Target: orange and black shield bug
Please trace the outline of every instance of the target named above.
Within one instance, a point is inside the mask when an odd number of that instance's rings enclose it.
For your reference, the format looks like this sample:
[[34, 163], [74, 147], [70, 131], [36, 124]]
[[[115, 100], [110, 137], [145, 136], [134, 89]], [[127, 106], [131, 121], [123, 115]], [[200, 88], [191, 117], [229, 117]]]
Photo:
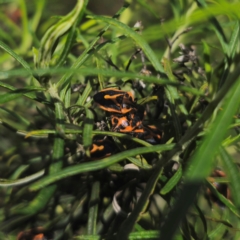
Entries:
[[115, 114], [111, 116], [111, 120], [112, 130], [113, 131], [119, 132], [126, 133], [130, 132], [137, 128], [141, 128], [142, 126], [142, 122], [144, 115], [144, 108], [141, 106], [137, 106], [136, 104], [136, 108], [132, 109], [132, 111], [131, 111], [125, 115]]
[[95, 102], [99, 104], [99, 107], [108, 112], [112, 112], [121, 114], [125, 114], [131, 111], [134, 106], [135, 106], [133, 94], [131, 92], [127, 92], [119, 90], [112, 88], [107, 88], [109, 89], [104, 89], [99, 92], [95, 94], [93, 98]]
[[90, 149], [90, 153], [91, 159], [99, 159], [110, 156], [111, 155], [115, 152], [115, 146], [113, 142], [109, 140], [96, 140], [92, 145]]
[[111, 119], [112, 130], [117, 132], [121, 130], [122, 129], [124, 129], [130, 125], [129, 121], [126, 116], [121, 116], [113, 115], [112, 114]]
[[142, 127], [142, 122], [144, 117], [145, 111], [144, 107], [140, 105], [138, 105], [137, 108], [127, 114], [128, 122], [129, 120], [130, 125], [133, 129]]

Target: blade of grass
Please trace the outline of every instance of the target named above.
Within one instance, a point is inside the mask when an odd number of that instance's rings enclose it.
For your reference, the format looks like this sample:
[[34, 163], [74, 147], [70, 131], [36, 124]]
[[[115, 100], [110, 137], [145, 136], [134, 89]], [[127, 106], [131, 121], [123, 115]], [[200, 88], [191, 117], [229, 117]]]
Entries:
[[240, 218], [240, 215], [238, 209], [226, 198], [208, 181], [206, 181], [207, 185], [207, 186], [210, 190], [224, 205], [234, 214], [238, 217]]
[[29, 176], [25, 177], [21, 179], [13, 180], [4, 179], [0, 179], [0, 187], [10, 187], [22, 185], [28, 183], [37, 179], [43, 176], [45, 171], [46, 170], [42, 170], [38, 172]]
[[92, 15], [88, 17], [98, 20], [103, 21], [107, 23], [116, 27], [121, 30], [128, 36], [133, 39], [136, 43], [143, 51], [146, 55], [156, 70], [161, 73], [164, 73], [164, 70], [159, 60], [156, 56], [152, 49], [149, 46], [142, 36], [140, 35], [128, 26], [122, 23], [115, 19], [105, 17]]
[[[17, 209], [14, 209], [14, 211], [10, 211], [13, 215], [17, 214], [26, 215], [30, 217], [36, 214], [46, 207], [47, 204], [54, 194], [57, 189], [57, 185], [53, 184], [53, 185], [47, 187], [40, 190], [40, 191], [37, 195], [26, 207], [22, 207]], [[64, 139], [61, 138], [59, 134], [55, 136], [52, 157], [52, 163], [50, 164], [49, 171], [49, 176], [53, 175], [58, 173], [62, 167], [63, 162], [64, 148]], [[57, 102], [55, 104], [56, 124], [55, 128], [59, 131], [65, 130], [64, 129], [64, 116], [63, 107], [61, 103]]]
[[224, 168], [230, 181], [231, 193], [231, 195], [237, 208], [239, 213], [240, 213], [240, 184], [239, 186], [240, 180], [239, 171], [237, 165], [235, 164], [233, 159], [226, 150], [222, 147], [220, 147], [220, 154], [224, 164], [226, 168]]
[[87, 228], [89, 236], [90, 235], [95, 235], [97, 232], [97, 225], [98, 207], [99, 198], [100, 188], [100, 183], [101, 182], [97, 181], [93, 183], [92, 188], [90, 200], [89, 205], [89, 209], [88, 224]]
[[3, 94], [0, 95], [0, 104], [2, 104], [13, 100], [23, 96], [24, 95], [28, 94], [27, 93], [39, 91], [43, 91], [46, 89], [39, 87], [26, 87], [28, 88], [23, 88], [14, 90], [10, 92]]
[[82, 95], [78, 100], [76, 103], [76, 105], [78, 105], [83, 106], [92, 90], [92, 87], [90, 81], [88, 81], [86, 86]]
[[86, 116], [84, 123], [83, 134], [83, 144], [86, 151], [86, 154], [89, 158], [90, 156], [90, 150], [89, 152], [90, 147], [92, 144], [92, 134], [94, 121], [94, 117], [93, 112], [89, 109], [85, 108]]
[[0, 42], [0, 48], [1, 48], [9, 54], [19, 62], [26, 70], [29, 76], [29, 73], [31, 76], [31, 69], [27, 62], [23, 59], [11, 49], [11, 48], [1, 41]]
[[[109, 25], [105, 27], [98, 35], [89, 45], [80, 56], [72, 66], [71, 69], [77, 69], [92, 55], [94, 51], [94, 47], [98, 41], [102, 36], [108, 29], [111, 26]], [[58, 87], [60, 87], [61, 91], [60, 95], [62, 100], [64, 98], [66, 90], [67, 87], [70, 82], [73, 73], [67, 73], [58, 81], [57, 86]], [[123, 7], [112, 17], [114, 18], [118, 18], [121, 13], [128, 7], [128, 4], [125, 3]]]
[[[125, 78], [126, 76], [129, 80], [129, 78], [142, 79], [147, 83], [152, 83], [165, 85], [169, 85], [178, 87], [179, 90], [188, 92], [197, 95], [204, 96], [203, 92], [200, 91], [200, 90], [184, 86], [181, 83], [177, 82], [172, 82], [168, 80], [152, 76], [144, 76], [140, 74], [133, 73], [127, 72], [123, 72], [115, 70], [104, 69], [88, 68], [75, 69], [63, 68], [57, 68], [59, 69], [54, 69], [38, 70], [32, 71], [33, 74], [40, 75], [51, 74], [55, 74], [59, 75], [63, 73], [68, 73], [72, 75], [74, 73], [81, 73], [81, 75], [86, 76], [90, 75], [92, 76], [96, 76], [99, 74], [109, 77]], [[0, 72], [0, 79], [7, 79], [11, 77], [22, 76], [27, 76], [27, 72], [23, 70], [19, 69], [21, 70], [13, 70], [2, 72]], [[65, 91], [67, 90], [66, 88]]]
[[165, 186], [161, 189], [160, 194], [164, 195], [170, 192], [177, 184], [181, 178], [182, 176], [182, 168], [180, 164], [178, 171], [177, 169], [177, 171], [168, 181]]
[[36, 63], [37, 68], [48, 68], [50, 63], [51, 58], [54, 46], [57, 40], [64, 34], [69, 31], [69, 30], [74, 23], [82, 18], [84, 12], [88, 1], [82, 0], [77, 0], [76, 6], [74, 8], [70, 13], [63, 17], [46, 32], [41, 41], [41, 43], [38, 54], [38, 58], [34, 58], [36, 59], [35, 65]]
[[212, 124], [209, 130], [207, 135], [202, 142], [200, 146], [192, 157], [190, 161], [186, 175], [186, 182], [184, 185], [180, 195], [175, 204], [172, 211], [169, 214], [168, 218], [160, 230], [160, 239], [171, 239], [173, 236], [181, 220], [185, 215], [190, 205], [192, 204], [200, 186], [204, 178], [208, 176], [211, 170], [213, 160], [217, 150], [221, 143], [225, 135], [232, 120], [232, 117], [235, 113], [239, 105], [240, 101], [239, 97], [240, 91], [240, 83], [238, 80], [232, 87], [226, 96], [225, 103], [223, 109]]
[[153, 173], [148, 181], [143, 193], [139, 199], [137, 204], [134, 209], [128, 217], [121, 225], [118, 231], [117, 236], [117, 240], [126, 239], [128, 239], [131, 232], [134, 226], [141, 214], [146, 208], [149, 201], [149, 199], [153, 192], [157, 183], [162, 170], [162, 166], [158, 163], [158, 166]]
[[39, 182], [34, 183], [30, 188], [30, 190], [35, 191], [61, 179], [81, 173], [85, 172], [94, 171], [98, 170], [103, 169], [128, 157], [134, 156], [140, 154], [148, 153], [158, 151], [160, 152], [170, 150], [172, 147], [172, 145], [154, 145], [156, 146], [146, 147], [141, 147], [125, 151], [106, 158], [101, 160], [94, 161], [80, 164], [76, 166], [74, 166], [68, 167], [50, 176], [47, 176], [44, 178]]
[[[182, 152], [191, 142], [198, 134], [203, 123], [211, 116], [213, 111], [224, 98], [229, 90], [235, 84], [237, 84], [237, 80], [239, 75], [239, 69], [237, 69], [229, 76], [229, 80], [225, 84], [223, 88], [219, 92], [215, 98], [208, 106], [201, 117], [198, 120], [186, 133], [170, 152], [159, 161], [156, 166], [154, 172], [151, 176], [147, 184], [146, 188], [143, 192], [137, 204], [137, 207], [135, 207], [131, 214], [134, 213], [134, 217], [127, 222], [122, 229], [119, 234], [119, 238], [127, 239], [127, 238], [133, 227], [135, 222], [137, 219], [146, 202], [145, 201], [149, 195], [149, 190], [154, 186], [156, 179], [157, 179], [162, 168], [166, 163], [175, 157], [178, 157]], [[180, 201], [177, 202], [177, 205], [169, 220], [165, 220], [168, 224], [169, 229], [174, 228], [172, 229], [176, 229], [180, 220], [175, 217], [175, 212], [178, 212], [178, 218], [185, 215], [189, 205], [191, 204], [199, 186], [199, 184], [189, 184], [189, 188], [188, 186], [185, 187], [183, 192], [181, 192], [181, 196]], [[166, 228], [163, 232], [173, 234], [173, 231], [167, 232], [170, 231]], [[170, 225], [172, 221], [176, 225]], [[162, 226], [165, 228], [166, 224]], [[188, 198], [185, 197], [188, 196]]]
[[61, 55], [57, 61], [56, 65], [56, 69], [57, 68], [63, 64], [70, 50], [73, 45], [75, 39], [74, 37], [76, 33], [76, 30], [78, 26], [81, 21], [87, 5], [88, 1], [84, 0], [84, 4], [77, 17], [74, 21], [74, 23], [70, 30], [68, 34], [67, 40], [64, 46], [64, 48], [61, 54]]

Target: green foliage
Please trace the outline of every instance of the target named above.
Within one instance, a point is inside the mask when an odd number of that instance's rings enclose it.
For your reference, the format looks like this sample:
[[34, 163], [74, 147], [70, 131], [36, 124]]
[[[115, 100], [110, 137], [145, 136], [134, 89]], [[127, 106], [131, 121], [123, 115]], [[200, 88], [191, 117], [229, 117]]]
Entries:
[[[58, 3], [61, 16], [53, 18], [51, 10], [54, 1], [33, 1], [22, 0], [0, 2], [0, 18], [5, 20], [1, 22], [0, 39], [0, 119], [1, 137], [0, 156], [0, 193], [2, 197], [0, 204], [0, 239], [33, 239], [35, 235], [42, 234], [49, 239], [240, 239], [239, 149], [240, 102], [239, 58], [240, 2], [222, 0], [217, 2], [201, 0], [163, 1], [134, 1], [125, 4], [112, 16], [93, 15], [86, 0], [77, 0], [69, 12], [65, 11], [65, 3]], [[136, 115], [145, 109], [140, 125], [127, 132], [114, 128], [111, 119], [113, 114], [101, 109], [93, 99], [93, 95], [106, 88], [114, 88], [134, 93], [135, 101], [132, 106]], [[152, 138], [136, 133], [145, 127]], [[101, 157], [93, 157], [94, 151], [100, 151]], [[159, 135], [162, 140], [153, 142]], [[118, 119], [122, 114], [115, 114]]]

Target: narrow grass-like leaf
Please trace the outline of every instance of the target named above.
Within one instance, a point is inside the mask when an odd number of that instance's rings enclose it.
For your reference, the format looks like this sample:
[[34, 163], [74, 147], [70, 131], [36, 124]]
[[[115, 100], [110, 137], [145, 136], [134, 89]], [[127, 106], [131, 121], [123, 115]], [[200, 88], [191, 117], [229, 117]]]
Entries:
[[152, 239], [157, 239], [159, 235], [158, 231], [157, 231], [151, 230], [153, 231], [143, 231], [141, 232], [137, 231], [139, 232], [134, 232], [129, 235], [129, 240], [145, 239], [149, 239], [154, 240]]
[[[217, 19], [212, 15], [210, 19], [210, 21], [212, 24], [212, 26], [221, 44], [223, 49], [226, 54], [230, 51], [229, 50], [227, 43], [226, 37], [222, 28]], [[210, 14], [211, 16], [211, 10], [208, 10], [209, 8], [205, 0], [196, 0], [199, 6], [203, 7], [205, 12]], [[221, 10], [221, 6], [217, 6], [220, 8]]]
[[31, 69], [27, 62], [20, 57], [19, 55], [14, 52], [11, 48], [1, 41], [0, 42], [0, 48], [1, 48], [8, 53], [14, 58], [27, 70], [28, 74], [31, 74]]
[[106, 158], [104, 159], [91, 162], [84, 163], [74, 166], [68, 167], [50, 176], [47, 176], [44, 178], [39, 182], [34, 183], [30, 188], [31, 190], [35, 191], [61, 179], [81, 173], [85, 172], [94, 171], [98, 170], [103, 169], [113, 164], [125, 159], [125, 158], [141, 154], [160, 151], [158, 152], [166, 151], [172, 149], [173, 145], [154, 145], [156, 146], [146, 147], [141, 147], [125, 151]]
[[[40, 190], [40, 191], [36, 196], [26, 207], [21, 207], [13, 210], [12, 212], [11, 210], [11, 214], [21, 214], [29, 216], [29, 217], [36, 214], [37, 213], [42, 210], [53, 196], [57, 188], [57, 185], [52, 185], [45, 188]], [[58, 173], [62, 167], [63, 163], [64, 145], [64, 139], [59, 136], [60, 135], [55, 135], [52, 157], [52, 162], [49, 168], [49, 174], [50, 176]], [[58, 131], [63, 129], [64, 131], [64, 116], [63, 107], [61, 103], [56, 101], [55, 105], [56, 123], [56, 128]]]
[[76, 32], [76, 23], [79, 21], [76, 21], [74, 25], [71, 28], [68, 34], [68, 36], [61, 54], [57, 60], [55, 66], [57, 68], [64, 64], [64, 62], [65, 62], [71, 48], [73, 44], [75, 39], [74, 39]]
[[[197, 89], [184, 86], [181, 83], [177, 82], [172, 82], [168, 80], [152, 76], [146, 76], [139, 74], [114, 70], [105, 69], [87, 68], [83, 68], [79, 69], [75, 68], [70, 69], [68, 68], [60, 68], [56, 69], [48, 69], [42, 70], [44, 69], [32, 71], [34, 75], [35, 74], [39, 75], [50, 74], [56, 74], [58, 75], [63, 73], [67, 73], [71, 75], [71, 77], [73, 73], [80, 73], [85, 76], [89, 76], [89, 75], [93, 76], [97, 76], [99, 74], [110, 77], [125, 78], [125, 77], [130, 78], [142, 79], [147, 83], [152, 83], [165, 85], [169, 85], [178, 87], [178, 89], [184, 91], [197, 95], [204, 96], [203, 92]], [[13, 70], [4, 72], [0, 72], [0, 79], [8, 79], [9, 77], [20, 76], [27, 76], [27, 72], [21, 69], [17, 70]], [[64, 83], [66, 79], [62, 82]], [[59, 84], [56, 85], [59, 86]]]
[[0, 187], [10, 187], [17, 186], [32, 182], [33, 181], [43, 176], [45, 171], [43, 170], [42, 170], [38, 172], [29, 176], [25, 177], [21, 179], [13, 180], [4, 179], [0, 179]]
[[233, 159], [226, 150], [222, 147], [220, 147], [220, 154], [223, 162], [226, 168], [226, 172], [229, 179], [230, 180], [231, 194], [232, 197], [236, 207], [238, 208], [238, 212], [240, 213], [240, 177], [238, 168]]
[[[187, 172], [186, 177], [186, 182], [176, 203], [173, 209], [169, 214], [169, 218], [162, 227], [160, 231], [161, 235], [160, 239], [171, 239], [178, 226], [181, 219], [185, 216], [186, 212], [189, 207], [193, 202], [196, 195], [203, 179], [209, 175], [212, 167], [212, 163], [217, 150], [221, 143], [225, 135], [232, 120], [232, 117], [235, 113], [238, 108], [240, 100], [239, 98], [240, 90], [240, 82], [236, 81], [232, 86], [230, 90], [226, 95], [225, 102], [223, 109], [219, 114], [216, 119], [212, 124], [210, 129], [208, 133], [200, 146], [192, 157], [189, 163]], [[237, 209], [231, 204], [229, 206], [236, 214]]]
[[36, 31], [37, 28], [41, 19], [41, 17], [43, 13], [44, 8], [46, 1], [47, 0], [42, 0], [40, 1], [36, 1], [35, 4], [36, 4], [35, 9], [34, 15], [31, 20], [31, 27], [33, 31]]
[[134, 164], [139, 167], [143, 169], [152, 169], [152, 166], [148, 164], [147, 164], [146, 160], [144, 161], [143, 161], [140, 159], [135, 158], [131, 157], [128, 157], [127, 159]]
[[[13, 180], [18, 179], [21, 174], [26, 171], [29, 167], [29, 165], [22, 165], [18, 167], [15, 172], [11, 175], [10, 179]], [[13, 188], [9, 188], [7, 189], [6, 190], [6, 194], [4, 198], [4, 204], [8, 204], [8, 203], [11, 198], [12, 193], [14, 189]], [[1, 215], [0, 218], [1, 220]]]
[[221, 223], [217, 225], [208, 235], [209, 239], [212, 240], [221, 239], [224, 234], [227, 230], [227, 228], [223, 223], [222, 225]]
[[240, 139], [240, 134], [238, 135], [237, 136], [228, 138], [223, 141], [222, 146], [225, 147], [232, 145], [235, 143], [238, 143]]
[[204, 234], [205, 232], [204, 236], [205, 235], [203, 239], [206, 239], [208, 230], [207, 228], [207, 224], [206, 219], [203, 212], [202, 211], [195, 203], [195, 207], [197, 211], [202, 222], [204, 229]]
[[[240, 93], [240, 81], [236, 82], [227, 95], [223, 109], [218, 115], [216, 121], [212, 125], [209, 132], [201, 145], [196, 153], [195, 153], [191, 163], [189, 166], [188, 173], [187, 175], [189, 180], [199, 180], [205, 178], [210, 173], [214, 156], [224, 137], [232, 120], [232, 117], [235, 113], [240, 103], [239, 95]], [[221, 129], [221, 131], [218, 130]]]
[[[178, 93], [176, 89], [171, 86], [167, 85], [166, 87], [168, 90], [171, 96], [172, 100], [170, 99], [168, 100], [170, 100], [172, 104], [177, 103], [177, 105], [180, 110], [184, 115], [188, 115], [188, 113], [184, 105], [183, 105]], [[177, 82], [172, 72], [172, 71], [169, 60], [165, 58], [163, 60], [164, 69], [168, 77], [171, 82]], [[179, 122], [179, 119], [176, 119], [176, 115], [174, 120]], [[179, 130], [181, 130], [180, 128]], [[190, 123], [189, 124], [190, 126]]]
[[[36, 94], [31, 93], [28, 93], [24, 94], [24, 96], [30, 99], [40, 102], [45, 103], [47, 105], [51, 105], [51, 103], [45, 99], [40, 98], [36, 97]], [[0, 82], [0, 86], [6, 89], [14, 91], [17, 91], [18, 89], [12, 86], [1, 81]], [[43, 91], [46, 89], [42, 88], [42, 92]]]
[[162, 189], [161, 188], [160, 194], [164, 195], [171, 191], [177, 184], [181, 178], [182, 176], [182, 168], [180, 164], [178, 171], [177, 169], [177, 171], [170, 179]]
[[100, 236], [96, 235], [80, 235], [76, 236], [72, 239], [75, 240], [100, 240], [101, 239]]
[[100, 181], [99, 183], [98, 181], [93, 183], [92, 188], [90, 200], [89, 205], [89, 209], [88, 224], [87, 228], [88, 230], [88, 234], [91, 235], [95, 235], [96, 233], [97, 222], [98, 212], [98, 203], [100, 199], [100, 195], [99, 197], [100, 191]]
[[83, 106], [89, 96], [90, 92], [91, 94], [92, 88], [90, 81], [88, 81], [86, 86], [83, 92], [83, 93], [76, 103], [78, 105]]
[[100, 16], [91, 15], [90, 17], [95, 19], [98, 20], [106, 22], [116, 27], [121, 30], [128, 36], [133, 39], [136, 43], [143, 51], [146, 55], [156, 70], [162, 73], [164, 73], [164, 70], [161, 64], [160, 65], [160, 60], [157, 58], [155, 54], [141, 35], [140, 35], [128, 26], [122, 23], [115, 19], [111, 18], [104, 17]]
[[129, 239], [128, 238], [135, 224], [141, 215], [141, 213], [145, 211], [146, 209], [151, 195], [154, 191], [155, 187], [157, 183], [162, 170], [162, 168], [161, 164], [158, 164], [158, 165], [148, 181], [144, 190], [144, 191], [139, 199], [137, 204], [131, 213], [128, 217], [121, 225], [118, 231], [117, 238], [117, 240], [125, 239]]
[[89, 158], [90, 156], [90, 154], [89, 149], [92, 144], [92, 133], [94, 122], [94, 117], [93, 113], [90, 109], [86, 108], [85, 107], [86, 117], [84, 122], [83, 135], [83, 143], [85, 150], [86, 148], [86, 153]]
[[22, 27], [22, 39], [21, 44], [19, 50], [21, 52], [26, 52], [29, 47], [30, 47], [32, 40], [32, 35], [30, 30], [29, 32], [29, 22], [26, 5], [26, 1], [24, 0], [19, 0], [19, 5], [21, 13]]
[[236, 52], [237, 45], [238, 47], [239, 45], [239, 32], [240, 30], [239, 21], [240, 20], [236, 21], [236, 23], [232, 32], [232, 34], [228, 47], [229, 51], [228, 54], [230, 58], [233, 58]]
[[203, 58], [204, 56], [204, 67], [207, 77], [209, 83], [211, 79], [211, 78], [212, 66], [211, 68], [210, 55], [211, 57], [210, 53], [210, 49], [208, 44], [206, 44], [208, 43], [202, 40], [204, 52]]
[[4, 112], [10, 115], [12, 115], [10, 116], [14, 118], [14, 121], [15, 119], [18, 123], [19, 124], [23, 124], [27, 126], [30, 125], [30, 121], [16, 112], [17, 111], [10, 110], [6, 108], [2, 107], [0, 107], [0, 111]]
[[[103, 34], [107, 31], [110, 26], [111, 25], [107, 25], [102, 31], [101, 30], [97, 37], [93, 40], [80, 56], [77, 60], [72, 66], [71, 69], [77, 69], [93, 54], [95, 47], [96, 44]], [[57, 87], [62, 86], [60, 95], [62, 99], [64, 98], [66, 90], [67, 85], [70, 83], [70, 80], [73, 74], [74, 73], [67, 73], [58, 81], [57, 86]], [[113, 18], [117, 18], [128, 6], [128, 4], [124, 4], [124, 5], [113, 17]]]
[[38, 68], [45, 68], [49, 66], [50, 61], [54, 46], [56, 42], [59, 38], [61, 36], [68, 31], [77, 19], [80, 18], [79, 15], [82, 16], [88, 1], [82, 0], [78, 0], [75, 7], [74, 8], [69, 14], [61, 18], [61, 20], [55, 24], [50, 28], [48, 30], [43, 37], [41, 41], [41, 45], [39, 51], [38, 56], [35, 63]]
[[66, 92], [65, 97], [63, 100], [65, 108], [69, 108], [71, 104], [71, 90], [70, 86], [69, 86]]
[[240, 215], [238, 209], [229, 201], [231, 200], [229, 200], [222, 195], [210, 182], [206, 181], [207, 185], [207, 186], [210, 190], [224, 205], [233, 213], [240, 218]]
[[[177, 105], [175, 101], [180, 100], [176, 90], [174, 87], [168, 85], [167, 87], [166, 85], [165, 91], [167, 99], [168, 99], [172, 117], [173, 119], [173, 124], [175, 129], [175, 133], [176, 141], [179, 141], [182, 131], [180, 121], [177, 114], [176, 109]], [[164, 69], [167, 75], [170, 80], [171, 81], [175, 82], [175, 79], [172, 73], [170, 65], [168, 60], [164, 58], [163, 60], [164, 64]]]
[[[91, 132], [94, 135], [99, 135], [108, 136], [117, 137], [134, 141], [135, 142], [144, 146], [152, 146], [152, 144], [138, 138], [134, 138], [126, 134], [115, 132], [101, 131], [95, 130]], [[50, 134], [57, 134], [57, 131], [55, 130], [34, 130], [30, 132], [22, 131], [24, 130], [18, 130], [18, 133], [26, 137], [26, 138], [31, 137], [47, 137], [49, 133]], [[75, 128], [73, 129], [66, 129], [65, 132], [67, 134], [81, 134], [84, 132], [81, 130], [79, 130], [79, 127], [74, 125]]]
[[156, 12], [155, 11], [146, 1], [142, 0], [137, 0], [137, 1], [139, 4], [141, 6], [147, 10], [153, 15], [157, 18], [159, 18], [159, 14]]
[[23, 88], [14, 90], [10, 92], [0, 95], [0, 104], [1, 104], [11, 101], [20, 97], [28, 93], [33, 92], [39, 91], [43, 91], [45, 90], [44, 88], [36, 87], [30, 87], [26, 88]]
[[[63, 64], [74, 42], [74, 37], [76, 33], [76, 29], [81, 21], [87, 5], [88, 4], [88, 0], [84, 0], [84, 5], [80, 7], [82, 7], [82, 8], [78, 14], [76, 20], [75, 18], [74, 23], [71, 28], [68, 34], [68, 36], [62, 52], [61, 55], [58, 60], [56, 64], [56, 66], [57, 68]], [[74, 16], [71, 17], [74, 18]]]

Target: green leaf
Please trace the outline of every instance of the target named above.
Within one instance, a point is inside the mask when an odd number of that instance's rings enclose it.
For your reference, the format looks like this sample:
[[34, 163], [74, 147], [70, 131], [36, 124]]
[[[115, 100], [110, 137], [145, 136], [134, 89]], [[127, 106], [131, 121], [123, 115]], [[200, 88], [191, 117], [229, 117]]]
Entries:
[[43, 170], [40, 171], [34, 174], [28, 176], [21, 179], [13, 180], [4, 179], [0, 179], [0, 187], [10, 187], [22, 185], [28, 183], [29, 183], [43, 176], [45, 171]]
[[86, 148], [86, 153], [89, 158], [90, 156], [89, 148], [90, 148], [92, 144], [92, 133], [94, 122], [94, 116], [92, 110], [85, 108], [86, 116], [85, 120], [84, 120], [83, 137], [83, 143], [85, 150]]
[[[50, 105], [50, 101], [49, 103], [47, 100], [36, 97], [36, 94], [28, 93], [24, 93], [26, 94], [22, 94], [26, 97], [33, 100], [44, 103], [48, 105]], [[18, 91], [18, 89], [10, 85], [5, 83], [2, 81], [0, 81], [0, 86], [6, 89], [11, 90], [15, 92], [16, 91]], [[30, 87], [30, 89], [38, 89], [43, 91], [44, 89], [45, 91], [45, 88], [41, 88], [35, 87], [37, 88], [33, 87]], [[28, 89], [27, 87], [26, 89]]]
[[84, 105], [92, 90], [92, 87], [90, 81], [88, 81], [86, 86], [83, 92], [83, 93], [76, 103], [78, 105], [82, 106]]
[[[193, 156], [187, 172], [187, 177], [189, 181], [194, 180], [199, 180], [203, 179], [208, 176], [211, 171], [213, 159], [225, 135], [232, 120], [233, 115], [235, 114], [240, 102], [239, 96], [240, 92], [240, 83], [238, 80], [231, 89], [227, 95], [223, 109], [219, 114], [216, 119], [212, 124], [208, 132], [201, 145]], [[221, 131], [218, 130], [221, 129]]]
[[153, 240], [154, 239], [158, 239], [159, 234], [158, 231], [154, 231], [154, 230], [151, 231], [147, 230], [149, 231], [142, 231], [134, 232], [129, 235], [129, 240], [145, 239], [149, 239]]
[[206, 41], [202, 40], [204, 51], [204, 56], [203, 54], [204, 60], [204, 67], [207, 77], [209, 83], [211, 79], [211, 77], [212, 69], [210, 59], [210, 50], [209, 46]]
[[39, 182], [34, 183], [30, 188], [33, 192], [34, 191], [38, 190], [48, 185], [61, 179], [81, 173], [85, 172], [94, 171], [98, 170], [103, 169], [128, 157], [135, 156], [135, 155], [147, 153], [159, 151], [160, 152], [168, 150], [172, 148], [172, 145], [154, 145], [156, 146], [144, 147], [140, 147], [122, 152], [106, 158], [101, 160], [94, 161], [80, 164], [75, 166], [68, 167], [50, 176], [47, 176], [44, 178]]
[[164, 70], [161, 64], [160, 65], [160, 60], [158, 59], [153, 51], [149, 46], [142, 36], [138, 33], [136, 32], [128, 26], [122, 23], [115, 19], [105, 17], [92, 15], [89, 17], [98, 20], [103, 21], [121, 30], [125, 34], [131, 38], [136, 42], [137, 46], [139, 46], [143, 51], [148, 58], [151, 63], [158, 72], [164, 73]]
[[147, 163], [145, 159], [143, 161], [140, 157], [140, 159], [131, 157], [128, 157], [127, 159], [134, 164], [139, 167], [143, 169], [152, 169], [152, 166]]
[[239, 214], [240, 212], [240, 177], [238, 167], [234, 162], [233, 158], [232, 158], [226, 150], [222, 147], [220, 147], [220, 154], [225, 167], [224, 170], [226, 173], [230, 181], [231, 193], [232, 199], [233, 197], [233, 202], [234, 202], [236, 207], [237, 207]]
[[36, 58], [36, 62], [35, 63], [38, 69], [39, 68], [47, 68], [49, 65], [54, 48], [55, 44], [60, 37], [64, 34], [74, 25], [75, 21], [79, 21], [82, 17], [86, 6], [88, 1], [84, 0], [77, 0], [76, 6], [74, 8], [69, 14], [61, 18], [58, 22], [48, 29], [48, 30], [43, 37], [41, 41], [40, 50], [39, 48], [38, 58]]
[[[147, 83], [152, 83], [165, 85], [169, 85], [178, 87], [179, 90], [188, 92], [197, 95], [204, 96], [203, 92], [199, 91], [198, 89], [187, 87], [178, 82], [172, 82], [168, 80], [152, 76], [144, 76], [140, 74], [133, 73], [114, 70], [104, 69], [88, 68], [84, 68], [78, 69], [76, 65], [76, 69], [75, 67], [70, 69], [68, 68], [57, 68], [59, 69], [51, 68], [53, 69], [37, 70], [33, 71], [33, 74], [43, 75], [46, 74], [55, 74], [59, 75], [65, 73], [69, 74], [69, 76], [75, 73], [79, 73], [84, 76], [96, 76], [99, 74], [110, 77], [125, 78], [125, 77], [130, 78], [136, 78], [142, 79]], [[0, 72], [0, 79], [6, 79], [10, 77], [19, 76], [27, 76], [26, 71], [19, 69], [21, 70], [12, 70], [4, 72]], [[65, 79], [65, 77], [63, 81], [64, 85], [69, 83], [70, 79]], [[58, 88], [59, 86], [59, 82], [56, 84]], [[64, 91], [64, 94], [67, 90], [67, 87]]]
[[240, 31], [239, 21], [236, 21], [236, 23], [234, 29], [233, 29], [231, 38], [228, 46], [229, 52], [228, 51], [228, 56], [233, 59], [234, 55], [235, 57], [236, 49], [239, 45], [239, 29]]
[[229, 200], [222, 195], [210, 182], [206, 181], [207, 182], [207, 186], [214, 195], [228, 208], [229, 208], [229, 210], [237, 216], [240, 217], [239, 210], [229, 201], [231, 200]]
[[10, 92], [3, 94], [0, 95], [0, 104], [1, 104], [11, 101], [20, 97], [28, 93], [38, 91], [42, 91], [46, 90], [44, 88], [36, 87], [26, 87], [28, 88], [23, 88], [14, 90]]
[[170, 192], [177, 184], [181, 178], [182, 176], [182, 166], [180, 165], [177, 171], [170, 179], [161, 190], [160, 193], [160, 194], [164, 195]]
[[[65, 118], [62, 104], [56, 101], [55, 106], [55, 115], [56, 125], [55, 127], [59, 134], [55, 135], [54, 143], [53, 147], [52, 160], [51, 164], [50, 164], [48, 172], [50, 176], [58, 173], [62, 167], [63, 163], [64, 149], [64, 139], [60, 136], [65, 127], [64, 124], [64, 120]], [[13, 215], [17, 214], [26, 215], [29, 217], [36, 214], [40, 211], [45, 208], [50, 199], [54, 196], [54, 194], [57, 189], [57, 185], [52, 184], [54, 185], [52, 185], [40, 190], [36, 197], [24, 207], [21, 206], [14, 209], [11, 209], [11, 214]]]
[[[209, 127], [209, 128], [205, 137], [200, 145], [192, 156], [189, 162], [184, 186], [183, 187], [180, 195], [177, 199], [175, 204], [172, 210], [169, 214], [168, 219], [163, 225], [160, 230], [161, 234], [160, 239], [171, 239], [181, 220], [185, 216], [187, 211], [189, 207], [193, 202], [204, 178], [205, 178], [210, 174], [212, 167], [214, 157], [225, 135], [232, 120], [232, 117], [235, 113], [238, 108], [240, 101], [239, 95], [240, 93], [240, 81], [235, 81], [238, 79], [230, 79], [223, 87], [223, 89], [216, 98], [217, 99], [223, 94], [225, 89], [225, 97], [224, 102], [223, 109]], [[228, 205], [235, 214], [237, 213], [237, 209], [233, 205], [229, 203]], [[226, 89], [230, 89], [229, 91], [226, 95]], [[207, 114], [207, 108], [206, 111], [203, 115]], [[193, 127], [195, 128], [197, 125], [196, 123]], [[235, 84], [229, 84], [233, 82]]]
[[27, 70], [28, 74], [31, 74], [31, 69], [27, 62], [24, 60], [9, 47], [4, 43], [1, 40], [0, 42], [0, 48], [1, 48], [9, 54], [14, 58]]
[[100, 182], [98, 181], [93, 183], [92, 188], [91, 195], [89, 203], [89, 209], [88, 224], [87, 228], [89, 236], [90, 235], [94, 235], [97, 233], [96, 228], [97, 224], [96, 226], [98, 215], [98, 203], [100, 199], [100, 195], [99, 197], [100, 191]]
[[[102, 29], [98, 35], [89, 45], [80, 56], [72, 66], [71, 69], [77, 69], [92, 55], [93, 55], [95, 48], [95, 46], [104, 33], [107, 31], [110, 26], [108, 25], [103, 30]], [[57, 85], [58, 87], [61, 86], [61, 94], [60, 92], [61, 99], [63, 99], [65, 95], [66, 89], [70, 81], [73, 74], [72, 72], [68, 73], [65, 73], [62, 78], [58, 81]], [[129, 5], [125, 3], [123, 7], [113, 16], [113, 18], [117, 18], [128, 6]], [[92, 72], [94, 72], [93, 70]]]

